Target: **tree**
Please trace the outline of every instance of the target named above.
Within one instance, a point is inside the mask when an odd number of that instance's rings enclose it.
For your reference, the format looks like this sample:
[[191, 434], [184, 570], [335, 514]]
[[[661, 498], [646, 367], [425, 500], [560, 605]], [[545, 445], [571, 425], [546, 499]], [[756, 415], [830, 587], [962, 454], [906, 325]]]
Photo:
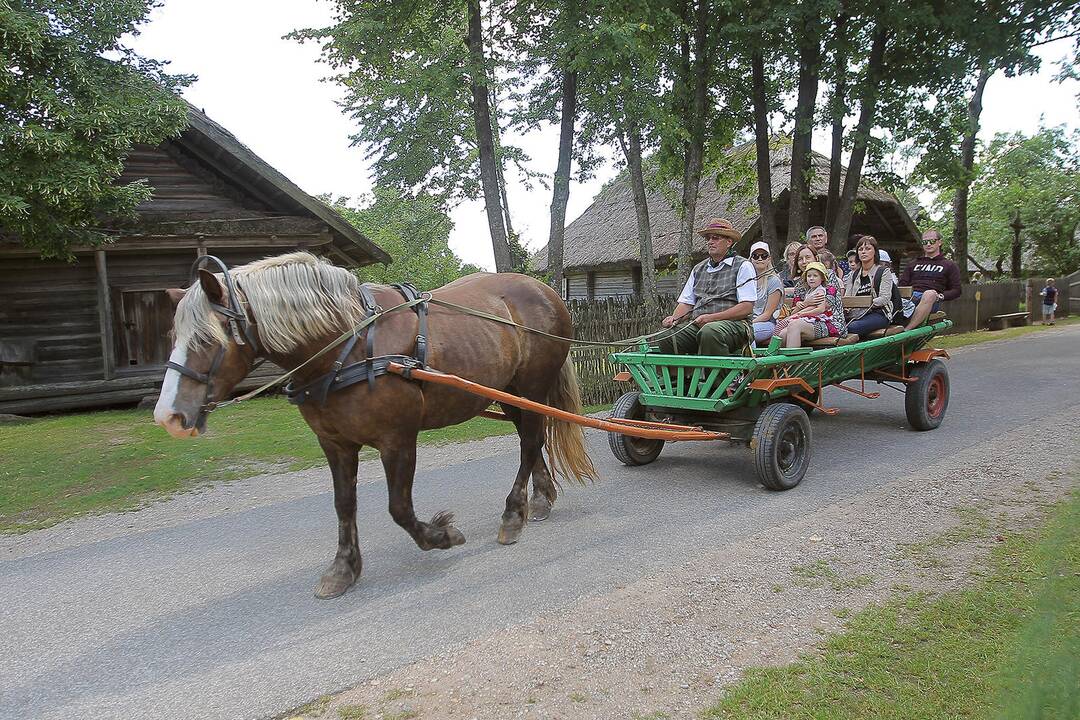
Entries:
[[43, 257], [70, 258], [73, 244], [97, 245], [109, 239], [104, 226], [135, 218], [135, 206], [149, 198], [152, 189], [144, 183], [116, 184], [126, 154], [135, 143], [155, 145], [186, 127], [187, 107], [175, 93], [193, 78], [166, 73], [164, 64], [139, 56], [123, 43], [124, 35], [135, 34], [156, 0], [108, 0], [100, 2], [73, 0], [0, 0], [0, 153], [0, 224], [5, 232], [19, 238], [25, 246], [39, 250]]
[[[970, 237], [973, 246], [992, 260], [1011, 256], [1013, 234], [1009, 225], [1018, 210], [1025, 227], [1021, 235], [1025, 248], [1026, 265], [1056, 275], [1066, 274], [1080, 268], [1080, 243], [1077, 239], [1077, 230], [1080, 223], [1080, 131], [1068, 136], [1062, 127], [1041, 129], [1029, 138], [1020, 133], [996, 135], [976, 164], [976, 178], [972, 181], [969, 208]], [[952, 193], [946, 188], [941, 199], [948, 203]]]
[[378, 283], [411, 282], [422, 290], [434, 289], [480, 269], [475, 266], [463, 263], [447, 245], [453, 225], [435, 197], [428, 195], [407, 198], [394, 188], [376, 186], [371, 195], [362, 197], [358, 206], [350, 206], [348, 198], [340, 198], [333, 202], [334, 209], [390, 255], [394, 261], [389, 265], [375, 265], [362, 268], [355, 271], [362, 281]]
[[503, 202], [500, 175], [504, 161], [520, 162], [525, 156], [517, 149], [498, 142], [492, 90], [496, 72], [485, 49], [485, 30], [479, 0], [458, 0], [446, 3], [423, 0], [405, 3], [391, 0], [338, 0], [336, 23], [329, 27], [300, 30], [288, 35], [296, 40], [322, 42], [322, 59], [337, 73], [333, 78], [347, 90], [343, 106], [359, 126], [352, 143], [368, 145], [377, 184], [395, 187], [405, 194], [428, 192], [446, 206], [463, 199], [484, 198], [496, 267], [499, 272], [513, 270], [515, 261], [505, 221], [509, 214]]

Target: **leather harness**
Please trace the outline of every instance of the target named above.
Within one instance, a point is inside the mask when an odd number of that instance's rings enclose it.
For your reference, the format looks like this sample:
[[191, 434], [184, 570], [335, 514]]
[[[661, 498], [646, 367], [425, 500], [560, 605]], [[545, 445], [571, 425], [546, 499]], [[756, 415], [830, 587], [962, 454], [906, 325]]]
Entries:
[[[415, 356], [393, 355], [374, 356], [374, 345], [377, 324], [373, 323], [366, 328], [365, 359], [346, 365], [346, 361], [360, 339], [359, 335], [354, 335], [345, 342], [336, 360], [328, 372], [300, 386], [291, 382], [282, 389], [290, 403], [299, 405], [310, 400], [321, 406], [330, 393], [361, 382], [367, 382], [370, 391], [376, 378], [387, 373], [388, 364], [392, 362], [406, 366], [404, 377], [408, 379], [413, 368], [426, 369], [428, 348], [427, 327], [428, 303], [420, 302], [412, 307], [418, 318]], [[361, 298], [368, 318], [382, 311], [368, 285], [364, 284], [360, 288]], [[422, 299], [422, 294], [410, 283], [391, 284], [407, 301]]]

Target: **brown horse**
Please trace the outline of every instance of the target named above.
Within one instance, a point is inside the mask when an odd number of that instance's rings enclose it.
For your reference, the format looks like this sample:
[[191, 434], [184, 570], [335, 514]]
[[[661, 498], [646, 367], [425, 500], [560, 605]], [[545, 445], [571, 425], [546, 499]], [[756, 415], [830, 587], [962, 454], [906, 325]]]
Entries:
[[[206, 414], [246, 376], [260, 356], [288, 370], [298, 367], [367, 315], [355, 275], [304, 252], [269, 258], [217, 274], [198, 268], [198, 281], [185, 291], [168, 291], [177, 303], [174, 347], [154, 417], [174, 437], [192, 437], [205, 430]], [[395, 374], [382, 374], [300, 404], [300, 411], [326, 454], [333, 479], [338, 526], [338, 552], [316, 588], [317, 598], [340, 596], [360, 576], [362, 564], [355, 519], [358, 452], [365, 445], [378, 449], [388, 482], [390, 515], [422, 549], [448, 548], [465, 542], [450, 512], [438, 512], [430, 522], [419, 521], [414, 512], [412, 494], [418, 431], [460, 423], [485, 411], [489, 401], [456, 389], [412, 381]], [[581, 412], [576, 376], [568, 355], [569, 343], [431, 304], [428, 317], [427, 361], [432, 368], [573, 412]], [[497, 541], [506, 545], [516, 542], [528, 519], [545, 519], [556, 497], [557, 490], [541, 453], [546, 440], [553, 468], [578, 480], [595, 476], [579, 427], [504, 405], [520, 436], [520, 466], [506, 502]], [[565, 304], [551, 288], [522, 274], [480, 274], [469, 275], [433, 292], [431, 296], [566, 338], [573, 330]], [[411, 355], [417, 350], [419, 316], [408, 308], [384, 314], [377, 320], [372, 356]], [[336, 349], [300, 369], [292, 381], [299, 388], [330, 372], [339, 358]], [[404, 303], [403, 295], [392, 287], [370, 286], [371, 294], [383, 310]], [[349, 353], [346, 365], [366, 358], [364, 334]], [[527, 482], [532, 476], [535, 494], [529, 503]]]

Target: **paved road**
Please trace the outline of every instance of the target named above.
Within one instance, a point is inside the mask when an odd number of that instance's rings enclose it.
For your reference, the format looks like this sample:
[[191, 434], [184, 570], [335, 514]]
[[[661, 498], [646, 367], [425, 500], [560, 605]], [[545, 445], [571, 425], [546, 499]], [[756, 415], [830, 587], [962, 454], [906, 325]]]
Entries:
[[474, 638], [673, 566], [698, 552], [871, 488], [884, 467], [902, 473], [1028, 422], [1041, 422], [1080, 402], [1080, 327], [957, 352], [950, 366], [954, 397], [944, 426], [930, 434], [906, 430], [901, 395], [883, 387], [883, 400], [868, 401], [833, 390], [829, 399], [844, 409], [840, 417], [814, 419], [815, 452], [808, 478], [794, 492], [770, 493], [757, 486], [748, 451], [687, 443], [668, 447], [654, 465], [629, 469], [615, 463], [601, 434], [590, 435], [594, 458], [606, 481], [591, 487], [567, 489], [549, 522], [529, 525], [520, 544], [505, 548], [495, 543], [499, 514], [517, 459], [508, 454], [420, 473], [416, 483], [419, 514], [452, 508], [469, 543], [451, 551], [422, 553], [388, 517], [382, 485], [359, 485], [359, 522], [366, 563], [362, 583], [337, 601], [316, 602], [310, 594], [337, 537], [330, 494], [308, 497], [0, 562], [0, 718], [270, 718], [314, 697]]

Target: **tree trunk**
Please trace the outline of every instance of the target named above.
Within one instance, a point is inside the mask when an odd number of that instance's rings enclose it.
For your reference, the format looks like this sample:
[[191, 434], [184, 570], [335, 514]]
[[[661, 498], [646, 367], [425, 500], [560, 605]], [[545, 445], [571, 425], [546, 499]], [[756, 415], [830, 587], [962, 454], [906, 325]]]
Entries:
[[626, 123], [625, 133], [620, 129], [618, 133], [619, 144], [626, 159], [631, 182], [639, 241], [639, 253], [642, 275], [642, 294], [645, 301], [647, 312], [651, 314], [657, 308], [657, 298], [655, 274], [655, 261], [651, 237], [651, 227], [643, 175], [640, 131], [635, 121], [631, 120]]
[[1019, 233], [1015, 233], [1011, 251], [1011, 276], [1018, 279], [1022, 277], [1022, 245], [1020, 240]]
[[835, 223], [838, 210], [841, 180], [844, 121], [847, 110], [846, 104], [847, 64], [847, 14], [841, 14], [836, 20], [836, 54], [834, 58], [834, 70], [835, 78], [830, 112], [832, 124], [831, 137], [830, 169], [826, 211], [825, 226], [829, 234], [831, 250], [839, 259], [846, 250], [846, 238], [839, 238], [835, 232]]
[[[953, 202], [954, 222], [953, 243], [954, 257], [959, 258], [967, 258], [969, 242], [968, 211], [969, 192], [974, 164], [975, 147], [982, 108], [982, 99], [986, 84], [992, 74], [990, 67], [983, 65], [980, 69], [976, 85], [967, 109], [967, 127], [961, 145], [961, 171], [959, 181], [954, 194]], [[963, 283], [970, 281], [967, 262], [959, 262], [961, 277]]]
[[813, 125], [819, 77], [821, 50], [820, 33], [821, 23], [816, 20], [808, 22], [803, 35], [803, 41], [800, 45], [797, 100], [792, 141], [787, 242], [800, 241], [809, 223], [809, 181], [808, 172], [811, 155]]
[[771, 163], [771, 149], [767, 117], [768, 113], [764, 58], [762, 52], [756, 51], [751, 56], [752, 76], [752, 95], [755, 135], [756, 167], [761, 236], [763, 241], [769, 245], [773, 258], [781, 258], [784, 250], [780, 245], [777, 237], [775, 211], [772, 194]]
[[512, 260], [504, 222], [498, 166], [496, 156], [485, 65], [479, 0], [468, 0], [468, 26], [467, 45], [470, 56], [470, 86], [478, 148], [482, 187], [497, 273], [512, 271]]
[[550, 214], [550, 223], [548, 249], [548, 268], [551, 275], [552, 287], [561, 294], [563, 290], [563, 260], [566, 210], [568, 202], [577, 100], [577, 71], [564, 71], [562, 86], [561, 119], [559, 148], [557, 164], [553, 182], [553, 196]]
[[686, 84], [693, 88], [690, 102], [687, 107], [688, 116], [684, 116], [684, 125], [688, 131], [688, 138], [685, 145], [682, 211], [678, 249], [677, 270], [678, 283], [684, 283], [689, 276], [692, 266], [691, 258], [697, 202], [703, 166], [710, 58], [709, 40], [710, 0], [698, 0], [694, 22], [694, 55], [689, 77], [685, 79]]
[[879, 27], [874, 35], [868, 60], [866, 84], [862, 95], [859, 119], [854, 131], [854, 138], [852, 150], [841, 195], [834, 232], [838, 243], [846, 243], [850, 231], [857, 192], [861, 181], [861, 174], [871, 129], [875, 118], [880, 84], [883, 73], [884, 54], [888, 38], [887, 32]]

